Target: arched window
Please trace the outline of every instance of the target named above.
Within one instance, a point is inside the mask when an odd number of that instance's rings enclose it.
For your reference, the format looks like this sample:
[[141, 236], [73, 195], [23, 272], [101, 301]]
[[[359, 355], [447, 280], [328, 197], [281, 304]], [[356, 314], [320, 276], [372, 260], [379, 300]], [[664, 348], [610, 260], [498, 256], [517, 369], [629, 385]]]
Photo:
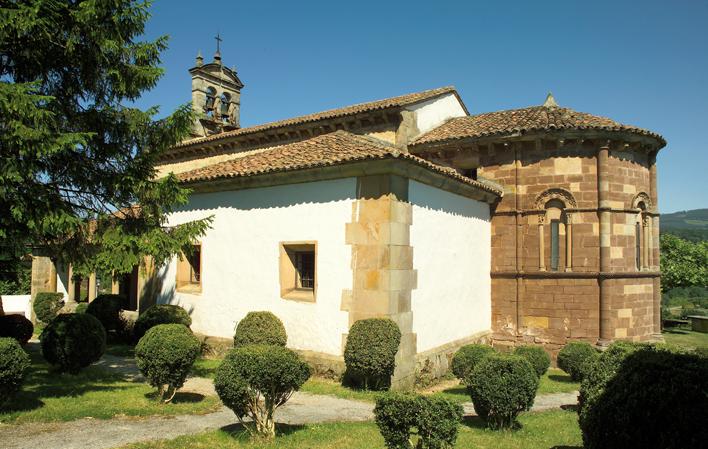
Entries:
[[637, 211], [635, 222], [635, 265], [637, 270], [649, 269], [652, 265], [651, 256], [651, 249], [652, 245], [651, 240], [652, 236], [651, 221], [651, 217], [649, 211], [651, 207], [651, 201], [648, 195], [643, 192], [639, 192], [632, 201], [632, 207]]
[[221, 94], [219, 107], [220, 111], [219, 110], [221, 120], [226, 123], [230, 122], [229, 111], [231, 100], [231, 95], [225, 92]]
[[214, 105], [216, 98], [216, 90], [211, 86], [206, 89], [206, 95], [204, 107], [204, 111], [210, 116], [213, 111]]
[[539, 271], [546, 271], [547, 267], [552, 271], [572, 271], [572, 224], [571, 215], [567, 209], [576, 207], [576, 203], [571, 193], [561, 189], [550, 189], [539, 196], [536, 201], [536, 208], [539, 209], [538, 216], [539, 256]]

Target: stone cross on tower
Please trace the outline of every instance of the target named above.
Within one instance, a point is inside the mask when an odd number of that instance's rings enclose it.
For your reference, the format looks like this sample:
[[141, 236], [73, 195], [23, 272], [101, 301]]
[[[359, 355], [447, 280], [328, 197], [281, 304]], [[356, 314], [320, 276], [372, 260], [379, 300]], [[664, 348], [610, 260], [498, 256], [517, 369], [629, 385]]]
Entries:
[[244, 86], [238, 77], [235, 69], [230, 69], [222, 64], [220, 49], [220, 45], [223, 40], [218, 32], [215, 37], [216, 43], [216, 49], [213, 62], [205, 64], [200, 52], [197, 57], [195, 66], [189, 70], [192, 78], [192, 108], [199, 115], [193, 124], [192, 137], [201, 137], [235, 129], [240, 127], [240, 91]]

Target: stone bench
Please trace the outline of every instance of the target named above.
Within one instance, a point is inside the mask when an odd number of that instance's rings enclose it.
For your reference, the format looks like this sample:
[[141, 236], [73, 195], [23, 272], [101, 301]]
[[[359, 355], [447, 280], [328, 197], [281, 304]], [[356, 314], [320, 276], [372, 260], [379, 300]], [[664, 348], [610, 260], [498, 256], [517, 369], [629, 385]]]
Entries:
[[691, 330], [704, 333], [708, 333], [708, 316], [697, 316], [693, 315], [695, 316], [690, 316], [686, 317], [691, 321]]

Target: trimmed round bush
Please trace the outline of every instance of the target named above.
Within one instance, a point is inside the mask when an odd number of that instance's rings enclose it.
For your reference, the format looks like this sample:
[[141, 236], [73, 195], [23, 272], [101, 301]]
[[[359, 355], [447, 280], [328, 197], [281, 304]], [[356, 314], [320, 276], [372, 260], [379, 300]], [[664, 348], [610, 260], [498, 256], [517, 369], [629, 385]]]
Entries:
[[512, 354], [520, 356], [529, 361], [539, 377], [543, 376], [547, 371], [551, 363], [550, 357], [542, 347], [533, 345], [523, 345], [515, 348]]
[[[376, 423], [387, 447], [391, 449], [414, 447], [422, 449], [453, 447], [456, 441], [458, 431], [458, 427], [463, 415], [462, 406], [444, 398], [433, 396], [425, 396], [397, 393], [387, 393], [377, 398], [374, 411]], [[414, 434], [418, 441], [414, 444]]]
[[234, 347], [240, 347], [254, 344], [273, 345], [285, 347], [287, 342], [287, 335], [282, 321], [272, 313], [267, 311], [250, 312], [238, 323], [234, 337]]
[[392, 320], [385, 318], [373, 318], [356, 321], [349, 330], [344, 352], [344, 358], [349, 378], [362, 385], [366, 389], [371, 388], [376, 389], [389, 388], [390, 380], [395, 368], [395, 356], [400, 345], [401, 333], [397, 325]]
[[182, 387], [190, 370], [201, 351], [201, 344], [198, 338], [193, 335], [190, 329], [181, 324], [161, 324], [150, 328], [138, 343], [135, 349], [136, 362], [139, 369], [151, 385], [158, 388], [158, 396], [166, 402], [171, 401], [177, 389]]
[[468, 373], [472, 371], [481, 360], [490, 355], [497, 353], [491, 346], [479, 344], [470, 344], [461, 347], [453, 356], [451, 363], [451, 369], [454, 375], [464, 383]]
[[102, 294], [97, 297], [87, 305], [86, 312], [97, 318], [103, 325], [106, 331], [113, 331], [118, 329], [121, 324], [120, 312], [125, 302], [125, 297], [121, 295], [109, 294]]
[[583, 380], [587, 371], [599, 356], [599, 352], [588, 342], [572, 341], [564, 346], [559, 352], [557, 358], [558, 367], [565, 372], [570, 375], [572, 380], [578, 382]]
[[472, 372], [468, 373], [466, 384], [476, 411], [479, 416], [486, 421], [488, 427], [493, 429], [510, 428], [516, 425], [516, 419], [521, 412], [531, 410], [539, 383], [539, 378], [531, 364], [525, 358], [515, 355], [498, 354], [488, 356], [480, 362]]
[[86, 313], [88, 307], [88, 303], [78, 303], [75, 308], [74, 311], [74, 313]]
[[64, 306], [63, 295], [62, 293], [50, 292], [42, 292], [37, 293], [33, 304], [33, 309], [37, 319], [43, 323], [47, 324], [53, 320], [57, 315], [62, 307]]
[[34, 331], [34, 327], [31, 321], [26, 318], [22, 315], [12, 314], [14, 315], [8, 315], [0, 316], [0, 337], [10, 337], [16, 339], [23, 347], [31, 338]]
[[47, 325], [40, 336], [42, 353], [47, 362], [58, 367], [60, 371], [76, 374], [83, 368], [99, 360], [105, 352], [106, 346], [106, 332], [100, 321], [90, 314], [77, 314], [73, 313], [59, 315]]
[[[277, 408], [286, 403], [294, 391], [298, 390], [310, 376], [311, 371], [308, 365], [299, 359], [296, 353], [282, 346], [268, 345], [247, 345], [231, 350], [217, 369], [214, 380], [215, 389], [222, 402], [234, 412], [238, 419], [251, 434], [271, 438], [275, 435], [275, 425], [272, 414]], [[244, 416], [251, 419], [245, 421]]]
[[586, 415], [587, 404], [591, 404], [597, 401], [597, 398], [601, 396], [607, 383], [616, 373], [624, 359], [632, 353], [647, 346], [623, 341], [618, 341], [613, 343], [604, 350], [595, 361], [589, 364], [585, 372], [585, 376], [583, 380], [579, 391], [578, 404], [579, 421], [582, 428], [582, 423]]
[[191, 326], [192, 322], [191, 318], [185, 309], [177, 305], [163, 304], [151, 306], [140, 315], [135, 322], [133, 330], [135, 341], [140, 340], [150, 328], [160, 324], [181, 324], [187, 327]]
[[30, 358], [14, 338], [2, 337], [0, 340], [0, 407], [8, 402], [21, 387], [27, 372], [30, 366]]
[[601, 393], [585, 404], [584, 416], [580, 423], [585, 447], [589, 449], [616, 449], [632, 447], [651, 449], [704, 447], [708, 437], [708, 427], [706, 423], [708, 404], [708, 359], [691, 353], [673, 351], [667, 348], [643, 347], [627, 354], [621, 362], [612, 376], [606, 382]]

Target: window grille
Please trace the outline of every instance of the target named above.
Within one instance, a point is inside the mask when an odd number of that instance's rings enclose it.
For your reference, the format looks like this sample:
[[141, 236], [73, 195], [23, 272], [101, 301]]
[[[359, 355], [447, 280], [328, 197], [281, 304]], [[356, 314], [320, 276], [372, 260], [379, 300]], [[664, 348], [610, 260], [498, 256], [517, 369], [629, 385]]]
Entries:
[[315, 277], [315, 256], [314, 252], [307, 251], [309, 252], [296, 252], [295, 255], [296, 281], [297, 288], [308, 289], [314, 289]]

